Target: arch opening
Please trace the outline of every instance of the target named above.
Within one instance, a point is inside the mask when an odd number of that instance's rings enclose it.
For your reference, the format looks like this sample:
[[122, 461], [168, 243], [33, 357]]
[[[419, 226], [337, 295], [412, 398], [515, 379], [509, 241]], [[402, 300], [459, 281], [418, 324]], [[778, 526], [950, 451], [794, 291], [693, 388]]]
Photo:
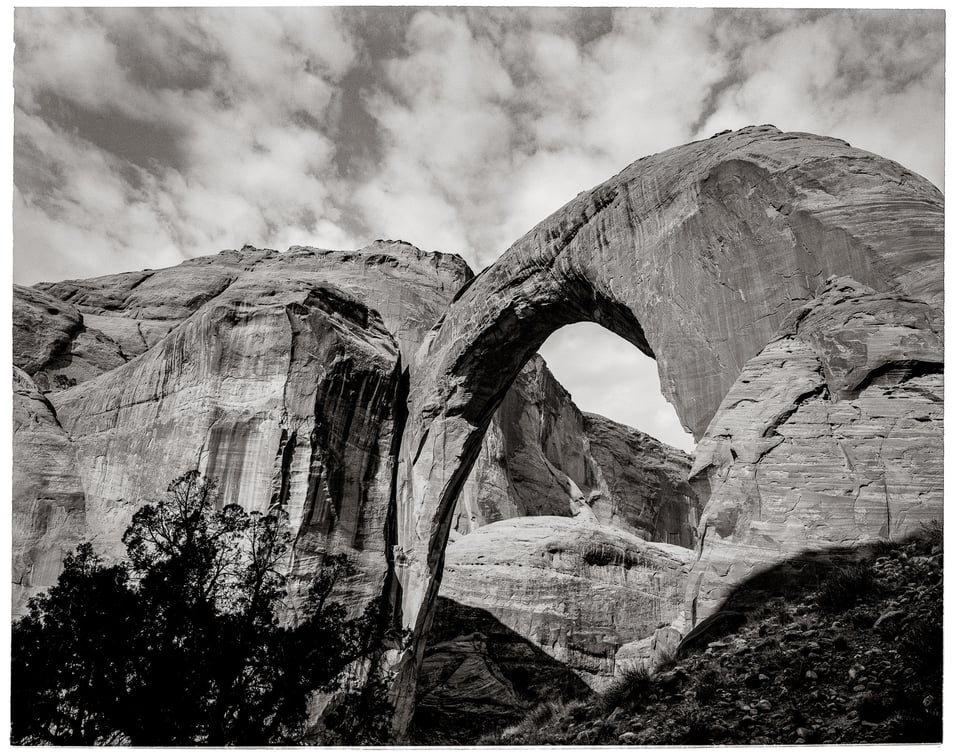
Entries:
[[[678, 639], [677, 629], [663, 629], [680, 617], [687, 566], [692, 560], [701, 505], [687, 479], [693, 457], [653, 436], [601, 415], [586, 412], [553, 373], [542, 354], [598, 364], [607, 355], [622, 373], [638, 365], [645, 369], [646, 393], [660, 394], [655, 360], [595, 323], [578, 323], [557, 329], [523, 367], [505, 393], [484, 434], [477, 460], [468, 474], [455, 507], [443, 556], [442, 578], [418, 676], [418, 726], [422, 731], [484, 729], [505, 725], [534, 706], [546, 690], [559, 690], [576, 680], [580, 697], [604, 686], [623, 668], [650, 662], [653, 645]], [[608, 391], [621, 378], [634, 403], [641, 403], [636, 374], [618, 376], [602, 366], [584, 372], [585, 381]], [[684, 434], [673, 408], [661, 397], [657, 400], [669, 411], [675, 433]], [[442, 681], [465, 667], [472, 670], [458, 685]]]
[[538, 352], [560, 384], [570, 393], [573, 400], [582, 412], [599, 415], [650, 435], [660, 441], [688, 453], [692, 453], [696, 443], [691, 433], [682, 426], [675, 408], [663, 396], [656, 361], [625, 342], [620, 337], [593, 323], [584, 322], [566, 326], [551, 333]]
[[[697, 499], [686, 479], [692, 464], [693, 439], [682, 427], [673, 407], [661, 396], [656, 361], [610, 331], [593, 323], [581, 322], [554, 331], [506, 389], [482, 437], [476, 461], [466, 475], [451, 521], [451, 536], [455, 538], [494, 522], [517, 517], [541, 516], [582, 517], [607, 525], [623, 528], [642, 539], [693, 548], [695, 539]], [[544, 356], [545, 354], [573, 384], [579, 395], [575, 397]], [[664, 434], [679, 442], [665, 442]]]

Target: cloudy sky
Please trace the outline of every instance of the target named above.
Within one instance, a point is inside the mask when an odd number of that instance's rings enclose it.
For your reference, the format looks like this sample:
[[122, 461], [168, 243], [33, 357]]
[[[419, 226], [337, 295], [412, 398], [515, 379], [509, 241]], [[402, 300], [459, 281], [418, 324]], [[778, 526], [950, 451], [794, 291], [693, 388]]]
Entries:
[[[944, 12], [542, 8], [61, 9], [19, 8], [15, 15], [14, 280], [24, 283], [168, 265], [246, 243], [283, 249], [293, 244], [355, 249], [376, 238], [402, 238], [425, 249], [460, 253], [476, 271], [493, 262], [512, 241], [563, 203], [644, 155], [748, 123], [829, 134], [898, 161], [944, 187]], [[690, 447], [668, 405], [649, 400], [659, 395], [654, 364], [612, 335], [579, 325], [555, 334], [544, 347], [548, 362], [583, 407], [635, 425], [679, 446]]]

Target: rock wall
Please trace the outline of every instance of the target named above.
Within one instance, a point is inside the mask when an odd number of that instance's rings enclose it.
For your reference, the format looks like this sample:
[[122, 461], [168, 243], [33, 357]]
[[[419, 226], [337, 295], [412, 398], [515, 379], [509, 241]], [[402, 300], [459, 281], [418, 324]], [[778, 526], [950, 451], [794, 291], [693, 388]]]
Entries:
[[[297, 246], [285, 254], [247, 247], [165, 269], [14, 288], [14, 362], [28, 372], [15, 377], [16, 416], [14, 430], [15, 614], [23, 612], [27, 598], [56, 581], [65, 553], [86, 538], [111, 555], [121, 554], [120, 536], [136, 507], [159, 496], [173, 477], [194, 466], [219, 479], [223, 498], [260, 511], [281, 495], [286, 497], [298, 545], [290, 566], [297, 591], [302, 590], [326, 549], [347, 552], [357, 569], [340, 597], [357, 610], [381, 590], [387, 568], [386, 521], [392, 487], [392, 446], [402, 378], [403, 344], [411, 350], [471, 272], [458, 257], [424, 252], [401, 242], [379, 242], [357, 252], [329, 252]], [[36, 457], [47, 460], [41, 470], [31, 463]], [[381, 319], [380, 310], [389, 314], [389, 327]]]
[[[398, 690], [413, 689], [443, 565], [442, 554], [463, 482], [482, 448], [482, 438], [509, 385], [550, 333], [568, 323], [589, 319], [611, 330], [658, 360], [662, 388], [688, 429], [701, 438], [746, 364], [771, 343], [784, 319], [833, 276], [846, 276], [875, 291], [943, 311], [943, 196], [933, 185], [895, 163], [861, 151], [837, 139], [784, 133], [765, 125], [724, 134], [641, 159], [600, 186], [583, 193], [527, 233], [463, 290], [425, 339], [414, 366], [398, 469], [398, 575], [403, 597], [403, 621], [419, 640], [402, 662]], [[397, 722], [401, 730], [413, 711], [401, 705]], [[942, 489], [942, 475], [928, 478], [931, 493]], [[926, 442], [943, 444], [933, 432]], [[837, 362], [856, 359], [855, 351]]]
[[810, 302], [788, 317], [780, 334], [746, 365], [699, 444], [692, 476], [707, 503], [702, 522], [702, 538], [689, 589], [689, 622], [693, 625], [721, 604], [735, 587], [765, 569], [806, 551], [840, 549], [883, 538], [900, 539], [930, 520], [943, 520], [943, 311], [898, 294], [878, 293], [850, 278], [831, 279]]
[[142, 355], [111, 372], [50, 397], [62, 427], [71, 436], [84, 489], [86, 531], [104, 552], [120, 555], [120, 535], [140, 502], [153, 498], [178, 472], [194, 467], [219, 480], [222, 499], [262, 511], [273, 501], [284, 500], [297, 535], [291, 572], [308, 582], [327, 543], [351, 556], [358, 573], [354, 600], [366, 600], [380, 593], [386, 573], [384, 536], [393, 470], [391, 452], [398, 374], [396, 345], [376, 314], [338, 289], [270, 275], [235, 282]]
[[53, 408], [30, 377], [18, 367], [13, 367], [13, 466], [11, 552], [12, 558], [12, 600], [15, 613], [23, 610], [27, 600], [39, 590], [53, 584], [60, 573], [64, 557], [81, 542], [85, 529], [85, 498], [73, 448], [66, 433], [57, 421]]
[[418, 681], [418, 728], [472, 731], [474, 737], [491, 721], [507, 718], [566, 691], [578, 698], [603, 685], [620, 669], [648, 662], [654, 654], [652, 639], [664, 633], [680, 634], [670, 626], [681, 614], [688, 567], [694, 552], [677, 546], [650, 543], [617, 528], [600, 524], [585, 511], [576, 517], [532, 516], [496, 522], [459, 537], [448, 546], [436, 620], [432, 627]]
[[585, 430], [593, 458], [598, 466], [602, 487], [590, 505], [600, 522], [640, 535], [645, 540], [693, 548], [697, 542], [697, 528], [703, 508], [695, 491], [688, 482], [692, 459], [688, 454], [664, 444], [649, 435], [598, 415], [585, 414]]
[[[690, 549], [662, 543], [651, 543], [621, 529], [603, 525], [587, 512], [575, 517], [533, 516], [506, 520], [487, 525], [456, 539], [447, 548], [440, 596], [451, 602], [486, 611], [509, 629], [589, 682], [614, 674], [616, 653], [625, 644], [646, 638], [675, 620], [682, 609], [688, 567], [694, 555]], [[469, 634], [474, 629], [464, 625], [462, 632]]]
[[[14, 288], [14, 362], [25, 369], [46, 395], [48, 421], [63, 436], [46, 450], [62, 457], [41, 483], [27, 465], [15, 464], [17, 507], [28, 510], [35, 491], [64, 488], [57, 510], [70, 511], [71, 533], [41, 517], [16, 542], [34, 543], [17, 556], [17, 578], [26, 591], [15, 598], [15, 612], [22, 612], [27, 596], [53, 583], [64, 555], [82, 538], [91, 538], [112, 555], [121, 554], [120, 535], [135, 507], [160, 495], [171, 478], [195, 465], [220, 480], [224, 497], [262, 510], [283, 489], [293, 497], [299, 548], [294, 574], [307, 574], [327, 547], [348, 551], [365, 564], [355, 582], [363, 600], [381, 583], [385, 557], [382, 531], [390, 493], [389, 476], [367, 479], [371, 467], [386, 463], [396, 407], [390, 404], [403, 379], [390, 362], [398, 359], [401, 373], [420, 340], [471, 272], [459, 258], [422, 251], [402, 242], [379, 242], [357, 252], [329, 252], [297, 246], [285, 253], [247, 247], [165, 269]], [[509, 516], [543, 513], [573, 514], [596, 481], [597, 469], [589, 451], [583, 416], [537, 356], [508, 393], [486, 442], [489, 453], [471, 472], [460, 507], [463, 532]], [[344, 356], [347, 344], [371, 338], [369, 327], [382, 309], [388, 316], [379, 328], [381, 363], [373, 377]], [[306, 306], [314, 343], [300, 344], [303, 328], [289, 319]], [[316, 410], [288, 404], [310, 394], [314, 383], [319, 384]], [[17, 453], [34, 443], [19, 426], [15, 431]], [[313, 470], [303, 469], [305, 447], [316, 446]], [[390, 352], [385, 328], [407, 352]], [[209, 353], [198, 369], [195, 358]]]

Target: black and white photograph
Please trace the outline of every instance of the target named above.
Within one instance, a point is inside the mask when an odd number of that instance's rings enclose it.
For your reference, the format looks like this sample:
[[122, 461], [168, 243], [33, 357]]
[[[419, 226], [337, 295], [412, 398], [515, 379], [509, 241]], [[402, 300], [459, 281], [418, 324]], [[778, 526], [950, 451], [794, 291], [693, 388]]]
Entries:
[[440, 748], [945, 745], [944, 644], [945, 147], [947, 12], [943, 9], [397, 5], [14, 8], [7, 11], [12, 202], [12, 399], [7, 690], [11, 746]]

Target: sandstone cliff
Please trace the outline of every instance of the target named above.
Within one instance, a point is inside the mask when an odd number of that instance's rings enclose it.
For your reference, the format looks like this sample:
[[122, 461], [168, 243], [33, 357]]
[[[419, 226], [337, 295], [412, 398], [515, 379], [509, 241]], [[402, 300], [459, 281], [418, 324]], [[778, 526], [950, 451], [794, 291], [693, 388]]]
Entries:
[[[23, 610], [26, 598], [55, 581], [63, 557], [80, 539], [91, 538], [112, 555], [121, 553], [120, 536], [136, 506], [159, 495], [171, 477], [195, 465], [220, 480], [223, 498], [260, 510], [281, 495], [287, 499], [299, 544], [292, 571], [306, 579], [326, 548], [348, 551], [359, 568], [347, 601], [355, 606], [377, 593], [390, 557], [384, 536], [391, 492], [390, 449], [404, 378], [417, 344], [471, 273], [461, 260], [389, 240], [356, 252], [331, 252], [297, 246], [285, 253], [247, 247], [165, 269], [14, 288], [14, 360], [42, 390], [44, 419], [58, 435], [43, 451], [57, 460], [40, 470], [20, 461], [39, 441], [34, 430], [22, 423], [15, 427], [16, 582], [15, 612]], [[571, 516], [599, 486], [608, 491], [591, 453], [584, 417], [537, 356], [509, 391], [485, 442], [487, 452], [468, 477], [459, 511], [462, 532], [511, 516], [547, 513]], [[620, 486], [617, 502], [650, 495], [650, 490]], [[36, 514], [38, 495], [52, 515]]]
[[[411, 374], [409, 409], [398, 460], [398, 567], [405, 622], [419, 641], [402, 662], [401, 687], [412, 687], [441, 575], [442, 555], [461, 485], [482, 447], [482, 438], [510, 383], [551, 331], [577, 320], [593, 321], [613, 331], [657, 359], [665, 396], [675, 405], [681, 422], [699, 438], [707, 432], [728, 393], [757, 354], [779, 347], [780, 326], [798, 307], [808, 306], [833, 276], [845, 276], [891, 301], [875, 340], [881, 356], [854, 347], [863, 338], [834, 336], [831, 343], [809, 344], [821, 364], [830, 362], [828, 382], [856, 371], [865, 351], [880, 373], [916, 360], [896, 357], [898, 337], [907, 354], [927, 347], [911, 343], [898, 319], [914, 306], [933, 322], [943, 310], [943, 195], [926, 180], [897, 165], [840, 141], [808, 134], [783, 134], [770, 125], [716, 135], [636, 162], [593, 190], [584, 192], [523, 236], [491, 266], [479, 274], [448, 308], [419, 351]], [[728, 563], [763, 563], [776, 549], [756, 546], [763, 538], [784, 539], [792, 550], [828, 546], [849, 529], [830, 512], [866, 506], [869, 493], [859, 496], [856, 482], [784, 494], [785, 515], [760, 503], [723, 504], [722, 482], [729, 476], [722, 464], [711, 467], [707, 490], [717, 490], [717, 510], [723, 512], [702, 546], [700, 564], [691, 580], [689, 622], [704, 616], [709, 596], [697, 596], [730, 579]], [[936, 420], [918, 442], [934, 449], [919, 455], [930, 459], [933, 471], [909, 485], [913, 462], [877, 465], [853, 476], [879, 491], [884, 484], [903, 488], [909, 516], [891, 516], [888, 532], [892, 538], [906, 535], [912, 522], [942, 516], [942, 474], [936, 457], [942, 452], [942, 432]], [[831, 437], [831, 404], [843, 395], [832, 392], [803, 434], [767, 455], [772, 482], [785, 476], [800, 485], [799, 458], [818, 447], [817, 437]], [[920, 361], [933, 366], [908, 369], [905, 385], [937, 396], [942, 383], [942, 353], [924, 334], [918, 338], [930, 347]], [[841, 333], [856, 324], [856, 312], [833, 307], [820, 322], [821, 329]], [[789, 418], [805, 393], [800, 387], [778, 418]], [[764, 384], [750, 379], [737, 400], [763, 392]], [[773, 442], [762, 426], [753, 446]], [[793, 502], [806, 501], [802, 516], [790, 512]], [[400, 728], [412, 710], [400, 709]], [[873, 411], [894, 411], [892, 401]], [[859, 471], [866, 461], [850, 461]]]
[[[396, 661], [397, 731], [410, 722], [416, 684], [448, 550], [448, 593], [586, 674], [602, 672], [611, 657], [644, 654], [654, 642], [619, 634], [627, 625], [702, 621], [740, 580], [795, 555], [882, 537], [899, 538], [943, 511], [943, 194], [901, 166], [832, 139], [762, 126], [725, 134], [643, 158], [542, 221], [475, 279], [460, 259], [387, 241], [350, 253], [296, 247], [286, 253], [244, 247], [170, 268], [15, 289], [15, 601], [54, 577], [65, 547], [84, 536], [114, 548], [133, 507], [156, 496], [171, 477], [191, 466], [221, 478], [225, 496], [251, 509], [286, 500], [299, 538], [290, 569], [305, 580], [328, 548], [349, 552], [359, 572], [343, 594], [357, 607], [391, 584], [393, 607], [416, 641]], [[583, 319], [604, 325], [658, 361], [663, 390], [699, 441], [692, 473], [700, 502], [682, 479], [686, 459], [630, 431], [580, 414], [538, 361], [525, 366], [552, 330]], [[696, 562], [647, 566], [648, 538], [696, 545]], [[601, 542], [597, 553], [634, 554], [638, 569], [588, 562], [580, 542]], [[517, 514], [550, 514], [553, 553], [535, 532], [540, 518], [506, 519]], [[661, 608], [629, 609], [614, 596], [633, 590]], [[488, 692], [493, 689], [475, 664], [462, 671]], [[670, 575], [669, 589], [652, 588], [644, 580], [658, 572]], [[684, 612], [677, 613], [676, 588], [685, 582]], [[434, 701], [445, 688], [430, 672]], [[589, 597], [609, 594], [606, 610]], [[521, 612], [522, 599], [541, 608]]]
[[44, 449], [57, 460], [41, 469], [26, 461], [38, 441], [36, 424], [15, 423], [15, 519], [22, 523], [17, 533], [14, 612], [22, 610], [27, 597], [55, 581], [64, 554], [80, 539], [93, 539], [103, 551], [120, 553], [120, 536], [136, 506], [159, 496], [171, 478], [193, 466], [220, 480], [223, 498], [260, 511], [279, 497], [286, 500], [298, 543], [290, 568], [297, 579], [307, 580], [327, 548], [348, 553], [357, 569], [344, 598], [355, 608], [381, 591], [388, 564], [386, 537], [393, 469], [391, 457], [404, 359], [471, 272], [458, 257], [423, 252], [402, 242], [379, 242], [357, 252], [333, 252], [297, 247], [284, 254], [247, 247], [165, 269], [14, 289], [14, 360], [46, 390], [42, 420], [59, 434]]
[[787, 318], [780, 334], [746, 364], [737, 382], [732, 386], [698, 447], [692, 476], [708, 502], [703, 516], [700, 557], [689, 584], [690, 622], [710, 613], [736, 586], [766, 568], [809, 548], [831, 549], [886, 538], [902, 538], [930, 520], [943, 520], [943, 311], [899, 294], [881, 293], [848, 278], [831, 279], [812, 300]]

